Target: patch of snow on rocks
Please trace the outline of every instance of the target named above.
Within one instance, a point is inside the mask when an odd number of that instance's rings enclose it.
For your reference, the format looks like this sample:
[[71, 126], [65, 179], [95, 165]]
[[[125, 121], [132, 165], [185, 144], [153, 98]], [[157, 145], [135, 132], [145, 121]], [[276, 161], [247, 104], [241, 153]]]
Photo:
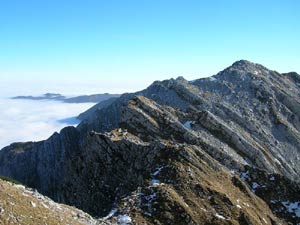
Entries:
[[126, 214], [124, 215], [119, 215], [118, 218], [118, 224], [123, 225], [131, 224], [132, 220], [131, 217]]
[[243, 206], [244, 205], [248, 207], [250, 207], [250, 206], [247, 202], [243, 202]]
[[249, 175], [249, 171], [244, 171], [246, 172], [242, 172], [240, 175], [240, 178], [244, 181], [248, 180], [252, 180], [251, 179]]
[[255, 193], [257, 188], [261, 186], [257, 183], [255, 182], [253, 182], [252, 185], [252, 192], [254, 192]]
[[199, 208], [205, 212], [207, 212], [207, 210], [203, 208]]
[[158, 168], [150, 175], [153, 176], [157, 176], [161, 171], [164, 167], [165, 166], [162, 166]]
[[217, 213], [216, 212], [215, 216], [220, 219], [224, 220], [227, 219], [223, 216]]
[[2, 213], [3, 215], [5, 211], [3, 207], [1, 205], [0, 208], [0, 216]]
[[268, 223], [264, 217], [263, 220], [267, 225]]
[[110, 218], [114, 216], [114, 214], [119, 210], [115, 209], [112, 209], [109, 213], [108, 215], [103, 218], [105, 220]]
[[184, 127], [187, 129], [191, 129], [191, 125], [194, 125], [195, 123], [195, 121], [187, 121], [184, 123]]
[[36, 203], [35, 203], [31, 201], [32, 202], [30, 202], [33, 208], [36, 208]]
[[207, 78], [211, 81], [216, 81], [217, 79], [216, 78], [212, 76], [212, 77]]
[[284, 201], [286, 202], [282, 202], [282, 203], [286, 209], [289, 213], [295, 213], [296, 217], [300, 217], [300, 202], [294, 202]]
[[151, 179], [151, 184], [154, 186], [159, 186], [161, 184], [159, 180], [157, 179]]

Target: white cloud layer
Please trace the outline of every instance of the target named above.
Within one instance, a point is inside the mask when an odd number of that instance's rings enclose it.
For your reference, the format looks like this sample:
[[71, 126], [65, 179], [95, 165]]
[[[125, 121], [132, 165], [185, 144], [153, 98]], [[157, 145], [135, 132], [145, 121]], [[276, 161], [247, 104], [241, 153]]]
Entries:
[[39, 141], [47, 138], [55, 132], [60, 130], [67, 125], [76, 125], [78, 121], [68, 118], [73, 118], [82, 112], [95, 105], [90, 103], [78, 104], [73, 104], [51, 101], [40, 101], [22, 100], [0, 99], [0, 149], [14, 142], [33, 141]]

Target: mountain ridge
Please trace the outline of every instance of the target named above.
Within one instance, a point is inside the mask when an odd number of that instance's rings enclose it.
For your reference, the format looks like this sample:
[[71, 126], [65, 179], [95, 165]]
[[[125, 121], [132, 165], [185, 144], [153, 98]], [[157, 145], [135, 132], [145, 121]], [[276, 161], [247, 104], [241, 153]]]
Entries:
[[12, 99], [31, 100], [44, 100], [61, 101], [67, 103], [99, 103], [99, 102], [107, 100], [111, 98], [116, 98], [120, 96], [120, 94], [112, 94], [106, 93], [102, 94], [84, 95], [73, 97], [67, 97], [60, 94], [54, 93], [47, 93], [41, 96], [17, 96], [10, 98]]
[[[283, 74], [267, 69], [261, 65], [241, 60], [212, 77], [200, 79], [190, 82], [182, 78], [154, 82], [146, 89], [136, 93], [125, 94], [115, 99], [102, 102], [80, 115], [82, 121], [77, 128], [68, 127], [43, 142], [11, 145], [0, 151], [0, 174], [11, 177], [37, 189], [57, 201], [73, 205], [95, 216], [106, 216], [101, 223], [115, 223], [120, 216], [130, 216], [130, 223], [137, 224], [210, 224], [283, 224], [287, 222], [299, 223], [298, 209], [300, 168], [297, 162], [300, 156], [300, 111], [298, 75], [293, 73]], [[183, 214], [181, 219], [177, 215]], [[108, 214], [111, 209], [114, 213]]]

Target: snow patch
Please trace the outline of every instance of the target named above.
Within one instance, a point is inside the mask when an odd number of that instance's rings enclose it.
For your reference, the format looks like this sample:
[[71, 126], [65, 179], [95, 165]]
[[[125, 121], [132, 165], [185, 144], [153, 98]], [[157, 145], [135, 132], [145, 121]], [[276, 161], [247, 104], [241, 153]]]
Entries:
[[195, 121], [187, 121], [184, 123], [184, 127], [187, 129], [191, 129], [191, 126], [195, 124]]
[[3, 207], [1, 205], [0, 208], [0, 216], [2, 213], [3, 215], [5, 211]]
[[254, 192], [255, 193], [257, 188], [261, 187], [260, 186], [258, 183], [254, 182], [252, 184], [252, 192]]
[[203, 208], [199, 208], [205, 212], [207, 212], [207, 210]]
[[115, 209], [112, 209], [109, 213], [108, 215], [103, 218], [105, 220], [110, 218], [114, 216], [114, 214], [119, 210]]
[[220, 219], [224, 220], [227, 219], [223, 216], [217, 213], [216, 212], [215, 216]]
[[243, 206], [244, 205], [248, 207], [250, 207], [250, 206], [247, 202], [243, 202]]
[[268, 225], [268, 223], [265, 218], [262, 218], [266, 225], [267, 223]]
[[249, 175], [249, 171], [244, 171], [246, 172], [242, 172], [240, 175], [240, 178], [244, 181], [249, 180], [250, 182], [251, 179]]
[[282, 204], [286, 209], [289, 213], [295, 213], [296, 217], [300, 217], [300, 202], [294, 202], [284, 201], [286, 202], [282, 202]]
[[131, 223], [132, 221], [131, 217], [126, 214], [124, 215], [119, 215], [117, 219], [118, 219], [118, 223], [121, 225], [126, 225]]
[[153, 216], [152, 215], [151, 213], [147, 212], [143, 212], [143, 214], [149, 217]]
[[33, 208], [36, 208], [36, 203], [35, 203], [31, 201], [32, 202], [30, 202]]
[[44, 208], [49, 209], [49, 207], [47, 205], [42, 202], [41, 203], [41, 204]]
[[157, 179], [151, 179], [151, 184], [154, 186], [159, 186], [161, 184], [159, 180]]
[[164, 167], [165, 166], [162, 166], [158, 168], [150, 175], [153, 176], [157, 176], [161, 171]]

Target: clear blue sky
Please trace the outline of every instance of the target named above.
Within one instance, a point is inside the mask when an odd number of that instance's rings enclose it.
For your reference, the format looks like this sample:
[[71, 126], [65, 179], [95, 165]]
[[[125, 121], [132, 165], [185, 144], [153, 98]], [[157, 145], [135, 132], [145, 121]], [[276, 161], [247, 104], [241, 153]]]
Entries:
[[2, 0], [0, 4], [0, 81], [15, 80], [37, 81], [50, 80], [79, 80], [102, 81], [113, 85], [114, 81], [134, 82], [138, 85], [151, 80], [164, 79], [181, 75], [189, 79], [212, 75], [235, 61], [239, 59], [246, 59], [263, 64], [270, 68], [281, 72], [294, 71], [300, 72], [300, 0], [294, 0], [183, 0], [27, 0]]

